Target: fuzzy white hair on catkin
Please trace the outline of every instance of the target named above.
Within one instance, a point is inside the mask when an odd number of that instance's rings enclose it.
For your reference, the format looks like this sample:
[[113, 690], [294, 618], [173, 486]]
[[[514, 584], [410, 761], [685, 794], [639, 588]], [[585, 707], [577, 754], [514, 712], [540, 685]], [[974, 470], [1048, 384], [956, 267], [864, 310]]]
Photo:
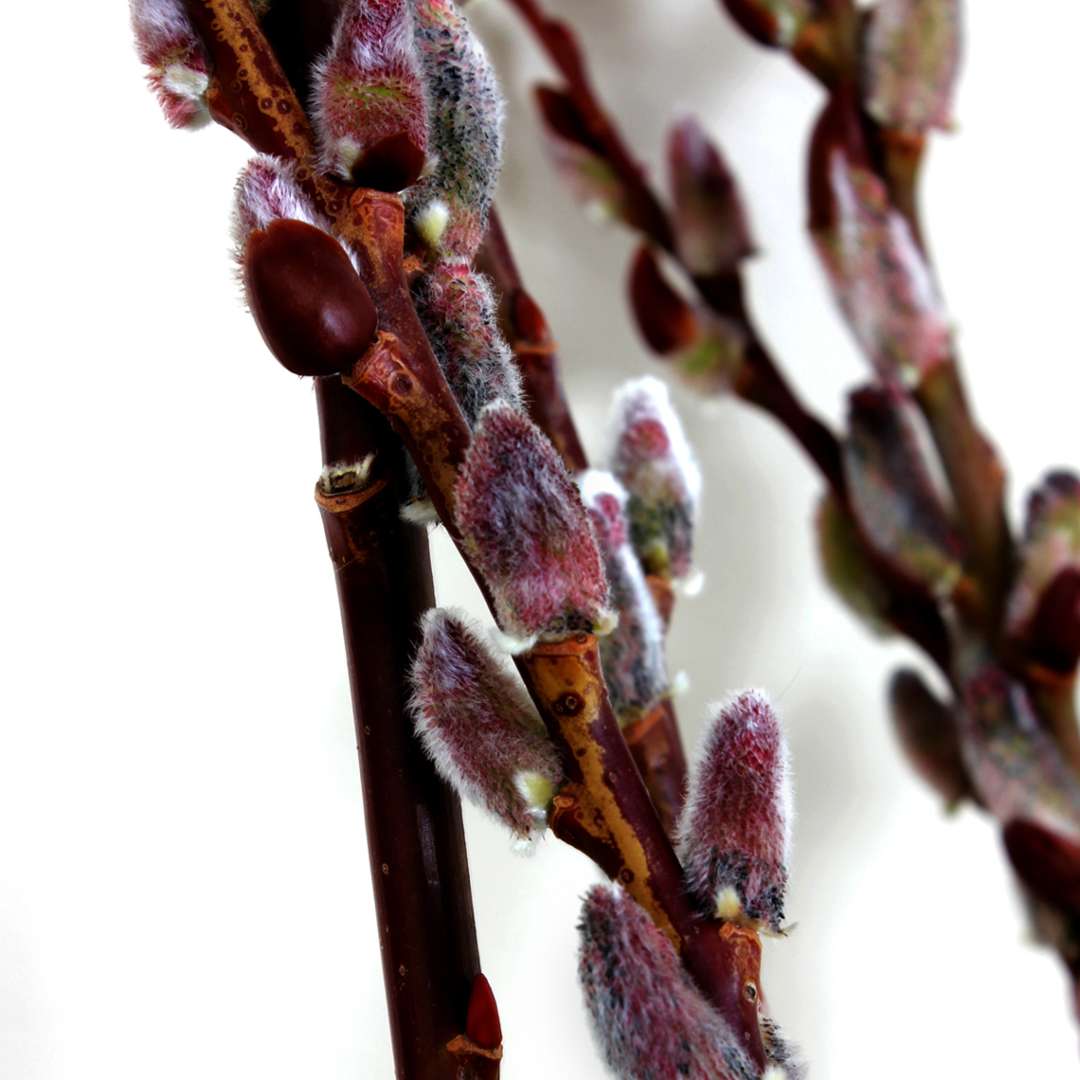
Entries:
[[762, 1076], [762, 1080], [789, 1080], [789, 1075], [787, 1071], [781, 1067], [776, 1065], [769, 1065], [766, 1069]]
[[620, 439], [628, 424], [636, 416], [651, 415], [661, 423], [668, 438], [671, 456], [682, 475], [687, 493], [696, 506], [700, 500], [703, 483], [701, 469], [687, 439], [684, 427], [672, 403], [668, 386], [655, 375], [646, 375], [625, 382], [617, 388], [612, 401], [607, 460], [614, 461]]
[[301, 221], [329, 233], [331, 229], [328, 220], [318, 213], [296, 181], [296, 163], [265, 154], [259, 154], [246, 165], [236, 182], [232, 226], [234, 253], [238, 262], [242, 261], [245, 247], [252, 232], [266, 228], [274, 221], [284, 219]]
[[431, 609], [421, 619], [422, 640], [410, 672], [412, 687], [410, 706], [416, 732], [439, 774], [462, 795], [506, 824], [523, 850], [546, 828], [546, 809], [563, 776], [558, 756], [517, 675], [505, 660], [484, 647], [482, 632], [468, 615], [456, 609]]
[[754, 1080], [760, 1075], [738, 1045], [736, 1037], [723, 1017], [708, 1003], [682, 967], [669, 941], [658, 931], [641, 908], [615, 883], [593, 887], [585, 898], [580, 923], [579, 975], [593, 1036], [602, 1058], [618, 1076], [636, 1080], [676, 1074], [689, 1080]]
[[182, 0], [131, 0], [130, 7], [132, 23], [135, 29], [137, 38], [154, 35], [162, 39], [189, 35], [195, 37], [195, 32], [183, 4]]
[[450, 215], [449, 208], [444, 200], [435, 198], [418, 210], [414, 218], [414, 222], [417, 232], [429, 247], [438, 250], [449, 223]]
[[349, 0], [339, 15], [329, 47], [313, 64], [309, 110], [319, 140], [322, 165], [327, 171], [348, 179], [362, 148], [356, 139], [346, 134], [334, 135], [324, 107], [324, 91], [328, 82], [332, 85], [336, 75], [334, 68], [344, 66], [358, 73], [381, 71], [395, 73], [398, 78], [411, 76], [420, 81], [420, 67], [414, 44], [415, 31], [411, 6], [406, 0], [402, 0], [395, 18], [374, 20], [368, 14], [369, 0]]
[[593, 506], [597, 499], [605, 495], [609, 495], [617, 500], [620, 508], [625, 508], [628, 497], [626, 489], [614, 474], [608, 470], [596, 468], [587, 468], [576, 476], [577, 483], [585, 506]]

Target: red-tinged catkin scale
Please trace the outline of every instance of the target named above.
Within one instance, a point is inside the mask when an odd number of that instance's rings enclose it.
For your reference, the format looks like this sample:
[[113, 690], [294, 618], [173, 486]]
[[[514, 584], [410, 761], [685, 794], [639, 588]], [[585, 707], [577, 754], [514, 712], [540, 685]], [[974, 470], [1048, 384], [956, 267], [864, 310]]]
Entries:
[[370, 295], [341, 245], [332, 236], [302, 221], [282, 219], [250, 234], [244, 254], [243, 275], [249, 305], [267, 346], [282, 365], [295, 374], [305, 376], [329, 376], [347, 370], [361, 356], [375, 336], [378, 317]]
[[698, 333], [697, 318], [692, 308], [680, 294], [667, 282], [653, 253], [647, 245], [642, 245], [633, 258], [628, 283], [631, 307], [641, 334], [650, 348], [661, 357], [681, 351], [691, 345]]
[[473, 1043], [485, 1049], [495, 1050], [502, 1044], [502, 1030], [496, 1000], [489, 982], [483, 974], [477, 974], [474, 978], [468, 1007], [465, 1034]]
[[1008, 823], [1003, 830], [1003, 839], [1010, 862], [1021, 880], [1035, 897], [1067, 913], [1080, 916], [1080, 844], [1033, 821], [1017, 819]]

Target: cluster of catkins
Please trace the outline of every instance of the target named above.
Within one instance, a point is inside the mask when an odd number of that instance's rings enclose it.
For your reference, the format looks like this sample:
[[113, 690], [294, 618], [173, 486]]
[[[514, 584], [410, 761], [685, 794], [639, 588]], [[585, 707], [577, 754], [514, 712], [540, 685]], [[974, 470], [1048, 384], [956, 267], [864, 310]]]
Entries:
[[[451, 0], [351, 0], [343, 6], [329, 49], [313, 68], [311, 109], [322, 171], [347, 183], [402, 193], [410, 226], [408, 243], [423, 265], [412, 286], [416, 311], [473, 436], [454, 491], [455, 525], [492, 598], [505, 652], [583, 632], [602, 635], [602, 663], [615, 712], [624, 724], [641, 716], [671, 692], [663, 649], [670, 588], [690, 577], [700, 475], [662, 383], [650, 377], [629, 383], [616, 397], [607, 470], [571, 477], [553, 446], [525, 414], [519, 373], [496, 324], [493, 291], [472, 265], [483, 236], [499, 165], [502, 107], [494, 76], [482, 48]], [[459, 611], [430, 610], [411, 674], [416, 729], [441, 774], [528, 844], [542, 834], [553, 797], [564, 781], [564, 764], [507, 658]], [[247, 298], [269, 348], [296, 373], [324, 375], [348, 370], [373, 339], [379, 320], [350, 251], [302, 188], [296, 163], [261, 154], [244, 169], [236, 188], [234, 243]], [[678, 838], [688, 889], [706, 915], [774, 931], [781, 929], [787, 857], [786, 758], [779, 724], [763, 697], [747, 693], [716, 712], [691, 787]], [[580, 974], [599, 1040], [609, 1064], [623, 1077], [757, 1078], [729, 1028], [688, 978], [669, 942], [618, 888], [597, 888], [585, 899]], [[139, 53], [170, 123], [190, 127], [205, 121], [212, 66], [181, 0], [131, 0]], [[770, 1076], [788, 1060], [781, 1041], [772, 1039]], [[364, 477], [367, 463], [343, 463], [353, 480]]]

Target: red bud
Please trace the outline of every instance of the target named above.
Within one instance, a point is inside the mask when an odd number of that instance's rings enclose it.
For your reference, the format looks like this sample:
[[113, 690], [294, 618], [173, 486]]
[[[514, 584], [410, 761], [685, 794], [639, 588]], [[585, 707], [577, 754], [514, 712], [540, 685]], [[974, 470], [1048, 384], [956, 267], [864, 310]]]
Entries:
[[1080, 843], [1028, 820], [1017, 819], [1006, 825], [1003, 832], [1005, 847], [1012, 866], [1026, 887], [1039, 899], [1067, 912], [1080, 914]]
[[339, 242], [320, 229], [300, 221], [283, 219], [272, 222], [265, 230], [254, 231], [247, 242], [243, 263], [243, 275], [250, 307], [267, 346], [283, 366], [297, 375], [326, 376], [346, 371], [363, 354], [375, 335], [378, 317], [368, 291]]
[[494, 1050], [501, 1046], [502, 1040], [501, 1025], [496, 1001], [489, 982], [483, 974], [477, 974], [473, 981], [468, 1008], [465, 1033], [472, 1042], [485, 1049]]
[[367, 149], [351, 166], [351, 179], [356, 186], [389, 192], [397, 192], [409, 187], [417, 181], [424, 168], [426, 153], [413, 137], [404, 133], [398, 133], [386, 137]]
[[697, 318], [692, 308], [664, 278], [658, 263], [650, 249], [642, 245], [633, 259], [629, 279], [629, 290], [631, 305], [639, 330], [652, 350], [662, 356], [683, 350], [695, 340], [698, 334]]

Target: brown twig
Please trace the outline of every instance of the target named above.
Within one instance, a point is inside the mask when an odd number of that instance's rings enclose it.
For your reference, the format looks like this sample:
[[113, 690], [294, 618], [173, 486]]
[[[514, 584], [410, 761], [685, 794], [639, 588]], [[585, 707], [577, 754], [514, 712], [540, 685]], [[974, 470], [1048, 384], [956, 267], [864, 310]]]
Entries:
[[[476, 1048], [467, 1037], [467, 1014], [480, 968], [459, 799], [438, 777], [414, 736], [407, 710], [407, 674], [422, 613], [435, 604], [426, 535], [398, 520], [403, 449], [377, 412], [333, 378], [316, 380], [323, 458], [326, 465], [370, 463], [356, 472], [354, 485], [336, 489], [320, 485], [316, 495], [337, 580], [357, 734], [369, 851], [396, 1075], [411, 1080], [456, 1080], [467, 1065], [480, 1080], [497, 1080], [501, 1048]], [[298, 96], [306, 91], [307, 66], [328, 36], [337, 5], [327, 2], [307, 9], [306, 33], [288, 33], [305, 14], [296, 4], [275, 7], [276, 33], [291, 44], [289, 55], [296, 84], [287, 77], [247, 4], [230, 0], [187, 0], [188, 12], [206, 44], [215, 68], [210, 93], [212, 115], [261, 151], [299, 161], [299, 176], [326, 212], [334, 216], [346, 205], [343, 193], [331, 182], [318, 179], [309, 165], [314, 149], [312, 133]]]
[[403, 460], [400, 445], [377, 412], [334, 379], [319, 380], [317, 393], [325, 464], [371, 463], [351, 485], [330, 489], [321, 481], [316, 493], [337, 582], [358, 743], [368, 847], [396, 1074], [410, 1080], [450, 1080], [457, 1075], [458, 1059], [447, 1046], [464, 1031], [470, 990], [480, 967], [459, 799], [438, 777], [414, 735], [406, 707], [408, 690], [404, 676], [416, 645], [420, 617], [435, 601], [425, 532], [399, 520]]

